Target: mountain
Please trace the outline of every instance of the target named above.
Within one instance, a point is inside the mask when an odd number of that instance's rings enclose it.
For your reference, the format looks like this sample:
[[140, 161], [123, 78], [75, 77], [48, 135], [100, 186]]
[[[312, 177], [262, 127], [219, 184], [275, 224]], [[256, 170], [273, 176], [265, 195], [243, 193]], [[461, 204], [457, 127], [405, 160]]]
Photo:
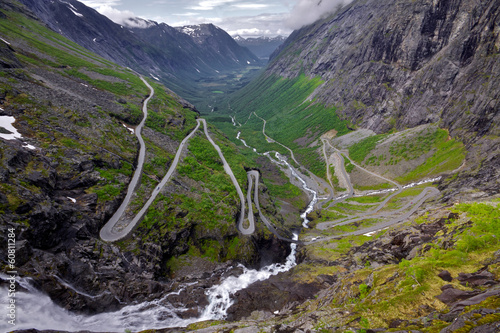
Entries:
[[[499, 98], [500, 51], [500, 1], [406, 0], [364, 0], [354, 1], [313, 23], [293, 32], [273, 54], [264, 74], [228, 98], [227, 105], [213, 121], [221, 128], [226, 128], [222, 115], [230, 116], [245, 144], [288, 155], [290, 161], [307, 167], [312, 173], [329, 180], [335, 192], [333, 202], [327, 202], [308, 216], [312, 221], [300, 237], [307, 242], [301, 253], [302, 262], [290, 272], [253, 285], [238, 294], [229, 318], [242, 321], [228, 329], [243, 326], [249, 318], [259, 321], [259, 329], [281, 332], [305, 331], [334, 332], [460, 332], [493, 332], [498, 330], [499, 320], [498, 300], [500, 244], [496, 239], [500, 234], [499, 180], [500, 175]], [[384, 207], [384, 201], [395, 209], [394, 219], [387, 219], [388, 205], [380, 215], [377, 207]], [[317, 293], [314, 300], [296, 301], [304, 293]], [[480, 275], [486, 278], [477, 284], [470, 283]], [[407, 211], [414, 204], [423, 203], [417, 210]], [[372, 191], [373, 196], [363, 197], [363, 191]], [[275, 141], [288, 148], [280, 150]], [[271, 300], [265, 304], [258, 301], [264, 298]], [[436, 195], [425, 198], [430, 191]]]
[[[2, 274], [1, 292], [6, 296], [13, 287], [23, 315], [21, 332], [33, 332], [46, 327], [59, 331], [244, 332], [497, 332], [500, 321], [500, 223], [498, 103], [499, 85], [499, 0], [357, 0], [292, 33], [272, 56], [265, 72], [231, 96], [215, 90], [214, 107], [204, 113], [207, 128], [195, 108], [153, 79], [141, 80], [137, 73], [103, 58], [52, 31], [16, 0], [0, 1], [0, 227], [2, 270], [16, 269], [19, 285]], [[165, 35], [220, 51], [210, 36], [219, 32], [209, 25], [169, 29], [153, 22], [133, 18], [123, 29], [156, 50], [162, 50], [141, 38], [137, 24], [160, 39]], [[128, 236], [112, 243], [100, 239], [99, 231], [118, 209], [140, 164], [143, 171], [124, 215], [126, 219], [136, 216], [146, 204], [152, 204]], [[134, 136], [144, 115], [142, 105], [149, 111], [142, 130], [143, 144]], [[63, 2], [76, 20], [84, 15], [78, 6]], [[209, 70], [199, 83], [215, 89]], [[15, 267], [11, 264], [15, 238]], [[172, 177], [163, 188], [161, 178]], [[3, 320], [0, 328], [13, 329]], [[235, 64], [235, 53], [226, 64]]]
[[[202, 47], [206, 52], [204, 55], [209, 62], [220, 62], [220, 69], [225, 69], [243, 63], [250, 65], [254, 65], [260, 63], [257, 57], [245, 47], [238, 47], [238, 43], [222, 29], [217, 27], [212, 24], [202, 24], [180, 27], [176, 28], [180, 31], [190, 36], [196, 44]], [[227, 56], [223, 59], [220, 58], [221, 53]], [[225, 63], [221, 61], [225, 59]]]
[[244, 38], [238, 35], [233, 38], [241, 46], [248, 48], [252, 53], [256, 55], [261, 59], [268, 59], [271, 55], [286, 39], [286, 38], [282, 36], [270, 37], [254, 37]]
[[44, 0], [40, 1], [30, 0], [21, 1], [52, 29], [89, 50], [107, 59], [123, 66], [129, 67], [145, 75], [158, 79], [170, 88], [187, 98], [198, 93], [194, 87], [195, 81], [203, 77], [215, 75], [216, 71], [244, 68], [250, 64], [258, 64], [259, 60], [246, 49], [239, 46], [223, 30], [212, 25], [199, 25], [199, 36], [195, 38], [163, 23], [159, 23], [139, 18], [130, 18], [125, 25], [118, 25], [96, 11], [75, 0]]
[[171, 27], [164, 23], [159, 24], [155, 22], [142, 20], [143, 19], [136, 18], [133, 26], [129, 26], [130, 31], [141, 38], [140, 39], [161, 50], [170, 58], [175, 59], [181, 59], [187, 56], [193, 61], [189, 63], [191, 70], [196, 72], [198, 76], [203, 75], [214, 75], [214, 72], [237, 68], [248, 65], [255, 65], [260, 63], [256, 56], [243, 47], [239, 47], [235, 41], [222, 29], [212, 24], [203, 24], [194, 26], [176, 27]]

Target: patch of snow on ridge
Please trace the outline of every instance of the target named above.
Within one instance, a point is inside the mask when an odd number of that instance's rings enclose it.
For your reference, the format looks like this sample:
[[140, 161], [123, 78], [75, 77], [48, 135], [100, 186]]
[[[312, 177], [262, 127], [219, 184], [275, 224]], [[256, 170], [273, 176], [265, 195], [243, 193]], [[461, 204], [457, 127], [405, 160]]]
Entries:
[[68, 10], [69, 8], [75, 15], [79, 17], [83, 17], [83, 15], [77, 11], [77, 10], [71, 3], [64, 1], [60, 1], [63, 3], [67, 5], [68, 6]]
[[13, 124], [16, 120], [14, 117], [10, 116], [0, 116], [0, 127], [2, 127], [8, 131], [10, 132], [10, 134], [2, 133], [0, 133], [0, 137], [6, 140], [22, 139], [22, 136], [13, 125]]
[[70, 8], [70, 9], [75, 15], [79, 17], [83, 17], [83, 15], [82, 14], [77, 12]]
[[[13, 125], [13, 124], [16, 120], [14, 117], [10, 116], [0, 116], [0, 127], [4, 129], [10, 133], [1, 133], [0, 131], [0, 138], [2, 138], [6, 140], [9, 140], [22, 139], [23, 137]], [[24, 141], [23, 146], [24, 147], [35, 151], [36, 147], [25, 142]]]
[[188, 35], [193, 36], [196, 31], [196, 30], [190, 27], [184, 27], [181, 29], [181, 33], [182, 31], [183, 33]]

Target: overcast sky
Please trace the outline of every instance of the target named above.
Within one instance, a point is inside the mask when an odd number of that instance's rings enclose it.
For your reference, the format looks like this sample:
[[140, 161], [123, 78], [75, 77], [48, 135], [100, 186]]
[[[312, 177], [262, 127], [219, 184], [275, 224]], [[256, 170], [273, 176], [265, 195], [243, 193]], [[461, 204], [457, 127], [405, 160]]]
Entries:
[[160, 23], [164, 22], [171, 26], [179, 26], [203, 23], [212, 23], [224, 29], [231, 35], [240, 35], [244, 37], [255, 36], [267, 36], [288, 35], [295, 29], [299, 28], [303, 25], [311, 23], [326, 13], [332, 11], [335, 6], [342, 2], [351, 1], [333, 0], [257, 0], [253, 1], [243, 0], [109, 0], [79, 0], [87, 5], [94, 8], [117, 23], [121, 23], [123, 19], [131, 17], [139, 17], [156, 21]]

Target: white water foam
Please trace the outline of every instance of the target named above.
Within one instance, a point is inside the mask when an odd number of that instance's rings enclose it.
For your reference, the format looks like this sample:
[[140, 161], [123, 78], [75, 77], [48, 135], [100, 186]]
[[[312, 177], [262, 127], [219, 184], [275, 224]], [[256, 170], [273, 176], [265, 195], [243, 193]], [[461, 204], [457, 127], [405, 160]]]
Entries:
[[317, 192], [313, 190], [308, 187], [306, 181], [298, 175], [298, 174], [284, 158], [277, 151], [275, 155], [278, 160], [279, 160], [287, 166], [291, 171], [293, 176], [299, 180], [302, 184], [302, 188], [306, 191], [312, 194], [312, 198], [313, 197], [311, 201], [306, 209], [300, 216], [303, 220], [303, 224], [302, 224], [304, 228], [308, 228], [308, 223], [311, 222], [307, 219], [307, 215], [313, 211], [314, 207], [318, 200]]
[[[210, 303], [204, 311], [200, 319], [201, 320], [205, 320], [214, 319], [218, 320], [226, 318], [227, 310], [232, 306], [234, 302], [231, 298], [236, 292], [245, 288], [254, 282], [266, 280], [271, 276], [288, 271], [296, 265], [296, 244], [291, 242], [291, 251], [284, 264], [277, 263], [265, 267], [260, 270], [248, 269], [242, 266], [244, 270], [244, 273], [237, 277], [232, 276], [223, 281], [220, 285], [215, 286], [209, 289], [206, 293], [209, 299]], [[294, 240], [298, 240], [298, 235], [294, 235]]]

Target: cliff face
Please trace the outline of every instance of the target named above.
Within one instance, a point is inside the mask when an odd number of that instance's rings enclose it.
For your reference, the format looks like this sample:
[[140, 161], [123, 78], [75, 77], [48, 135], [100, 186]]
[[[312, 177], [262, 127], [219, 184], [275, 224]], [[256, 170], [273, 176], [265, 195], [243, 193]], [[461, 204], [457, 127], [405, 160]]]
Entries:
[[422, 0], [416, 1], [386, 0], [382, 1], [369, 0], [354, 2], [329, 18], [297, 31], [275, 55], [267, 72], [293, 78], [303, 71], [309, 76], [320, 76], [327, 82], [313, 94], [319, 101], [342, 106], [342, 113], [355, 124], [382, 132], [394, 127], [399, 129], [442, 120], [442, 125], [451, 130], [452, 135], [464, 135], [468, 139], [488, 133], [498, 133], [498, 90], [499, 52], [499, 1]]

